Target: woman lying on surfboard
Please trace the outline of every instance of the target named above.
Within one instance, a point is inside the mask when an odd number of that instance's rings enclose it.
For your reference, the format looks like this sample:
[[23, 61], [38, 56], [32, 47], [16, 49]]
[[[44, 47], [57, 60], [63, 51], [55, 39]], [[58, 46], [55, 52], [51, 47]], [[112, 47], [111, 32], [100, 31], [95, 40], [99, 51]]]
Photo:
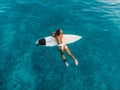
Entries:
[[65, 43], [63, 39], [64, 35], [63, 34], [62, 29], [58, 29], [57, 31], [52, 33], [52, 36], [55, 37], [56, 40], [58, 44], [58, 48], [60, 52], [61, 56], [67, 67], [69, 66], [69, 65], [66, 59], [64, 53], [64, 49], [70, 57], [74, 60], [76, 66], [77, 64], [78, 66], [78, 61], [77, 60], [71, 53], [68, 47]]

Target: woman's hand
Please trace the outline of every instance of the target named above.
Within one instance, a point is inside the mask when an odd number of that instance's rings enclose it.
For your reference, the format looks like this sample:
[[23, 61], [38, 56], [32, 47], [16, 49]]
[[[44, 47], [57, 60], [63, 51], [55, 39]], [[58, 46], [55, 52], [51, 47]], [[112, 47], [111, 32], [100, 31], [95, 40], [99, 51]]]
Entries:
[[50, 35], [54, 37], [56, 36], [56, 33], [54, 32]]

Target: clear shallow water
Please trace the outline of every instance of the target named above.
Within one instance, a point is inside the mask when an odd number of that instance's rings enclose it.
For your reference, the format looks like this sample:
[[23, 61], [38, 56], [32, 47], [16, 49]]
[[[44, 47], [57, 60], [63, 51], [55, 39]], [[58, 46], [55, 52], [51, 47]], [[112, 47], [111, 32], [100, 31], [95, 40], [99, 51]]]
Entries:
[[[94, 1], [88, 0], [59, 0], [55, 1], [55, 0], [50, 1], [46, 0], [19, 0], [21, 1], [15, 0], [0, 0], [0, 39], [1, 37], [0, 44], [0, 90], [119, 90], [120, 88], [120, 69], [119, 71], [120, 65], [120, 39], [119, 41], [120, 33], [120, 0], [92, 0]], [[69, 68], [65, 67], [64, 63], [62, 61], [59, 53], [57, 47], [50, 48], [48, 47], [35, 47], [35, 41], [40, 38], [50, 35], [50, 33], [54, 31], [59, 28], [63, 28], [65, 34], [66, 33], [74, 34], [83, 36], [83, 38], [77, 42], [72, 44], [68, 45], [71, 51], [78, 60], [79, 62], [79, 66], [75, 67], [73, 60], [66, 55], [67, 60], [71, 64]]]

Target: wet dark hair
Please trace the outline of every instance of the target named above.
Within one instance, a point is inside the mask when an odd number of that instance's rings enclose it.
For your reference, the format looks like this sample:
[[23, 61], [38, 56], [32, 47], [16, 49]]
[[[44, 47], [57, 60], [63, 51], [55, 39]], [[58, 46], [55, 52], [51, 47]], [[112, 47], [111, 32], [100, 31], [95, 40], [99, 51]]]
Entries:
[[58, 29], [56, 32], [57, 35], [60, 35], [61, 34], [61, 30], [63, 29]]

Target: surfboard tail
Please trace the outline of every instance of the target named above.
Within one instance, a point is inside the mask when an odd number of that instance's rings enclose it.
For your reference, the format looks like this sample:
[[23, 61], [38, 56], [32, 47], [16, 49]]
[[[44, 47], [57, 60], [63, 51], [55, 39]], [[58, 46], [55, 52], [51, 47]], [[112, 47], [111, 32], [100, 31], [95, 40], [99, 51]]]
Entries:
[[38, 46], [41, 45], [46, 45], [46, 43], [45, 39], [41, 39], [37, 40], [35, 44]]

